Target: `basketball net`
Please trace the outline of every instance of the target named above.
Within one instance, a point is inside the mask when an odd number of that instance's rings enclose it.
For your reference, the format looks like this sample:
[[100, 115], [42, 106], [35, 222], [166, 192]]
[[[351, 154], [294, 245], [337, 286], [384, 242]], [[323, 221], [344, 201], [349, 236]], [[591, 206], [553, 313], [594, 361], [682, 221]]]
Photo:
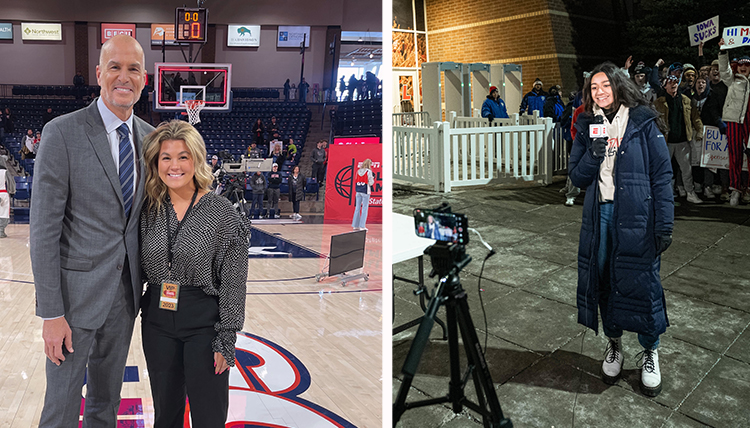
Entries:
[[193, 100], [185, 100], [184, 102], [188, 115], [189, 122], [192, 126], [200, 122], [199, 113], [205, 106], [205, 101], [203, 100], [191, 99]]

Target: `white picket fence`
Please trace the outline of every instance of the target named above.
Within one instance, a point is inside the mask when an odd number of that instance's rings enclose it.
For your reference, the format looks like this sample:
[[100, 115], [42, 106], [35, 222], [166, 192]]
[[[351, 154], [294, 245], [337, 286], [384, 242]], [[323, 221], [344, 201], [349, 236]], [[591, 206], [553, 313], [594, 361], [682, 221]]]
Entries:
[[560, 126], [555, 127], [550, 118], [515, 115], [509, 119], [495, 119], [491, 125], [487, 119], [459, 117], [452, 114], [447, 122], [435, 122], [432, 127], [393, 126], [393, 178], [407, 182], [431, 185], [437, 191], [450, 192], [452, 187], [467, 186], [520, 180], [540, 182], [544, 184], [551, 183], [553, 173], [567, 168], [567, 158]]

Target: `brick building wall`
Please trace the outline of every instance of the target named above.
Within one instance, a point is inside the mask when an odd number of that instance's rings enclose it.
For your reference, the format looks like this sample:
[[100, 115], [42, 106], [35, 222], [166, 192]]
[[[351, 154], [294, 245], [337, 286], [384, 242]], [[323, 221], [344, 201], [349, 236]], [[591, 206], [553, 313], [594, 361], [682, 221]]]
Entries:
[[[545, 91], [553, 84], [560, 84], [565, 94], [579, 89], [581, 70], [579, 64], [580, 57], [574, 47], [575, 34], [571, 22], [571, 16], [562, 0], [528, 0], [524, 2], [514, 2], [506, 1], [488, 4], [487, 0], [469, 0], [458, 2], [454, 0], [426, 0], [429, 60], [433, 62], [452, 61], [456, 62], [505, 63], [522, 65], [524, 92], [530, 91], [536, 77], [543, 81]], [[574, 20], [582, 21], [582, 25], [592, 25], [592, 20], [574, 14]], [[600, 23], [607, 20], [600, 18], [594, 18]]]

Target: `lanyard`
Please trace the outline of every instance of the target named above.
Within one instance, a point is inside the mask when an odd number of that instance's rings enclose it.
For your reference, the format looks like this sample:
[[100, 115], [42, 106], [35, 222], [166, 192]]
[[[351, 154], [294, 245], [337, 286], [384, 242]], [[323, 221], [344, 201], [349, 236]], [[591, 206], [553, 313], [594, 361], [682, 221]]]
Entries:
[[[171, 270], [173, 257], [172, 240], [170, 222], [170, 217], [169, 213], [166, 213], [166, 220], [168, 244], [168, 268], [171, 275]], [[197, 187], [191, 199], [190, 204], [186, 211], [182, 221], [179, 221], [175, 232], [175, 239], [176, 239], [182, 226], [183, 225], [195, 202], [198, 192]]]

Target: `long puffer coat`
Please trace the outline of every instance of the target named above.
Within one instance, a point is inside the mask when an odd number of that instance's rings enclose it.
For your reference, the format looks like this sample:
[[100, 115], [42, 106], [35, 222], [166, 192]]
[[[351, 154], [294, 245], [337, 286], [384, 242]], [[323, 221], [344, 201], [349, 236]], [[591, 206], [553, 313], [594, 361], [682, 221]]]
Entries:
[[[660, 280], [660, 257], [656, 255], [655, 235], [672, 234], [674, 219], [674, 203], [670, 184], [672, 170], [666, 142], [656, 123], [656, 113], [644, 106], [630, 108], [628, 123], [617, 153], [614, 175], [615, 187], [613, 221], [615, 226], [610, 263], [611, 294], [606, 309], [616, 328], [653, 336], [664, 333], [668, 324], [664, 295]], [[593, 157], [590, 151], [591, 142], [588, 129], [593, 120], [591, 113], [580, 114], [576, 124], [577, 132], [569, 161], [569, 176], [574, 186], [586, 188], [579, 245], [577, 302], [578, 310], [578, 322], [598, 332], [598, 307], [600, 290], [598, 277], [597, 256], [600, 230], [599, 215], [599, 193], [598, 178], [601, 160]]]

